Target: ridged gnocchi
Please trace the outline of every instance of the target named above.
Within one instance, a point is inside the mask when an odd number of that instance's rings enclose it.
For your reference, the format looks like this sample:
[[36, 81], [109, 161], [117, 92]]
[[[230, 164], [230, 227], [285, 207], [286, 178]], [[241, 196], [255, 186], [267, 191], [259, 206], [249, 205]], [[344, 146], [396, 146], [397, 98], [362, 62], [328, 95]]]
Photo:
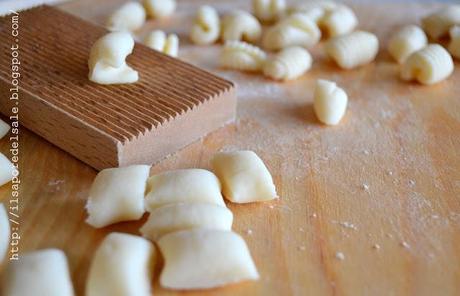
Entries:
[[311, 56], [307, 50], [301, 47], [289, 47], [284, 49], [266, 62], [263, 69], [264, 75], [276, 80], [289, 80], [294, 79], [300, 76], [309, 70], [311, 66], [312, 62]]
[[167, 36], [165, 32], [159, 30], [155, 30], [150, 32], [144, 40], [144, 44], [151, 48], [170, 56], [174, 57], [178, 57], [179, 47], [179, 37], [175, 34], [170, 34]]
[[195, 18], [190, 34], [190, 38], [195, 44], [202, 45], [206, 45], [211, 44], [215, 42], [219, 39], [220, 31], [220, 21], [219, 16], [217, 12], [213, 7], [205, 5], [205, 6], [200, 7]]
[[224, 17], [222, 21], [221, 28], [221, 36], [223, 41], [244, 41], [248, 42], [253, 43], [257, 42], [260, 38], [262, 33], [262, 28], [258, 20], [251, 14], [245, 11], [239, 10], [232, 12]]
[[257, 47], [247, 43], [239, 41], [227, 41], [224, 46], [221, 53], [220, 58], [220, 65], [225, 68], [238, 70], [245, 71], [261, 71], [267, 57], [264, 51]]
[[343, 69], [350, 69], [372, 62], [375, 58], [378, 52], [379, 42], [376, 36], [371, 33], [363, 31], [357, 31], [352, 33], [335, 37], [328, 41], [326, 45], [326, 54], [330, 57]]
[[143, 3], [148, 15], [153, 18], [164, 18], [169, 16], [173, 14], [175, 10], [176, 6], [176, 1], [174, 0], [143, 0]]
[[408, 56], [409, 56], [414, 52], [426, 46], [428, 41], [426, 36], [424, 32], [420, 27], [413, 25], [408, 25], [400, 29], [390, 38], [388, 46], [388, 50], [391, 56], [399, 63], [404, 62]]
[[107, 24], [107, 28], [112, 31], [122, 31], [126, 30], [129, 31], [133, 31], [137, 30], [141, 28], [145, 22], [146, 18], [146, 12], [143, 6], [140, 3], [132, 1], [134, 2], [129, 2], [123, 5], [114, 12], [109, 18]]
[[450, 36], [451, 40], [448, 47], [449, 52], [455, 57], [455, 58], [460, 59], [460, 26], [455, 26], [450, 29]]
[[460, 25], [460, 5], [450, 5], [435, 12], [427, 16], [422, 19], [422, 26], [425, 31], [430, 37], [434, 39], [438, 39], [447, 35], [451, 27], [456, 25]]
[[337, 7], [337, 3], [332, 1], [308, 1], [289, 8], [289, 14], [298, 13], [302, 13], [308, 15], [313, 21], [318, 22], [325, 15], [326, 11], [331, 11]]
[[338, 87], [335, 82], [320, 79], [316, 83], [314, 94], [314, 103], [313, 105], [315, 113], [318, 119], [323, 123], [329, 125], [337, 125], [345, 114], [348, 100], [348, 97], [344, 90]]
[[276, 21], [284, 15], [286, 8], [286, 0], [252, 0], [254, 14], [261, 22], [267, 22]]
[[416, 80], [421, 83], [430, 85], [444, 80], [452, 74], [454, 67], [453, 61], [448, 51], [438, 44], [431, 44], [426, 47], [412, 54], [405, 62], [402, 67], [401, 74], [401, 78], [404, 80]]
[[291, 46], [302, 46], [309, 47], [318, 43], [321, 37], [321, 32], [315, 22], [310, 19], [306, 14], [298, 13], [290, 16], [282, 20], [265, 32], [263, 38], [263, 48], [270, 50], [277, 50]]
[[318, 24], [326, 36], [333, 37], [350, 33], [355, 29], [358, 23], [358, 20], [352, 9], [344, 5], [339, 5], [333, 9], [325, 10], [324, 15], [319, 19]]

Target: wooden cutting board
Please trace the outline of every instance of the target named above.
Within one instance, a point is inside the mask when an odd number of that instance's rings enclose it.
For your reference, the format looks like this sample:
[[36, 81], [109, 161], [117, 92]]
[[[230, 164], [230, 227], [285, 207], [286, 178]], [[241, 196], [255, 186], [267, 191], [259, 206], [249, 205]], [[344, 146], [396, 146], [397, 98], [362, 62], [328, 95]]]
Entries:
[[[178, 11], [172, 19], [149, 23], [140, 35], [153, 28], [179, 33], [181, 40], [180, 58], [205, 68], [238, 83], [238, 122], [214, 133], [160, 163], [152, 169], [152, 173], [178, 168], [209, 167], [209, 159], [218, 150], [253, 149], [265, 160], [274, 177], [281, 199], [273, 202], [244, 205], [228, 204], [235, 217], [234, 229], [246, 239], [261, 275], [261, 281], [243, 283], [204, 292], [186, 293], [193, 295], [460, 295], [460, 65], [457, 61], [454, 74], [446, 81], [434, 86], [424, 86], [401, 82], [398, 78], [398, 67], [382, 49], [375, 63], [350, 71], [339, 70], [324, 57], [321, 44], [312, 50], [315, 62], [312, 70], [301, 79], [285, 83], [275, 83], [260, 76], [220, 70], [216, 64], [220, 46], [199, 47], [189, 44], [187, 33], [194, 12], [202, 3], [211, 3], [222, 12], [236, 7], [249, 9], [248, 1], [221, 1], [180, 1]], [[100, 241], [111, 231], [136, 233], [144, 221], [118, 224], [101, 230], [93, 229], [83, 222], [86, 216], [84, 208], [88, 190], [96, 171], [23, 128], [20, 149], [22, 183], [20, 201], [20, 247], [23, 252], [46, 247], [61, 247], [68, 256], [74, 282], [78, 295], [82, 295], [91, 258]], [[419, 17], [439, 6], [416, 4], [386, 4], [382, 5], [353, 5], [360, 19], [360, 27], [377, 33], [383, 46], [389, 34], [399, 25], [416, 23]], [[317, 78], [333, 79], [348, 92], [350, 99], [348, 111], [342, 123], [335, 127], [326, 127], [317, 123], [311, 106], [314, 82]], [[123, 1], [99, 1], [81, 0], [63, 4], [61, 8], [95, 22], [103, 23], [110, 11]], [[155, 295], [175, 295], [182, 294], [160, 288], [155, 278]], [[0, 189], [1, 200], [7, 204], [10, 194], [7, 185]], [[9, 144], [7, 138], [0, 141], [0, 151], [8, 154]], [[344, 255], [343, 261], [335, 257], [338, 252]]]

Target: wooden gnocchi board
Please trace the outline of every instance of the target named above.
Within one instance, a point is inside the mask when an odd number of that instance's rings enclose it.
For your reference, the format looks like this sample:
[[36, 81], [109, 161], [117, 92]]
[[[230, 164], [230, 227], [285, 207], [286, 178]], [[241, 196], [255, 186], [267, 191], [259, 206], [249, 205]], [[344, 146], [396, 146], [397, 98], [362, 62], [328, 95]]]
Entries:
[[[314, 65], [310, 72], [298, 80], [285, 83], [272, 82], [260, 76], [220, 70], [216, 62], [220, 46], [200, 47], [191, 45], [186, 36], [194, 12], [201, 4], [210, 3], [223, 12], [235, 8], [249, 8], [249, 1], [198, 1], [180, 1], [176, 15], [168, 20], [149, 22], [140, 35], [155, 27], [178, 33], [181, 39], [181, 58], [238, 83], [238, 119], [236, 123], [224, 128], [193, 144], [154, 167], [152, 173], [169, 169], [199, 167], [208, 169], [211, 156], [218, 150], [253, 149], [265, 160], [274, 177], [281, 199], [273, 202], [244, 205], [228, 204], [235, 217], [234, 229], [246, 239], [261, 275], [261, 281], [242, 283], [214, 290], [184, 293], [191, 295], [460, 295], [460, 64], [456, 61], [456, 69], [450, 79], [435, 86], [423, 86], [401, 82], [398, 78], [398, 67], [382, 49], [375, 63], [350, 71], [339, 70], [324, 57], [321, 44], [313, 49]], [[93, 229], [83, 222], [86, 216], [84, 206], [89, 188], [96, 171], [23, 128], [21, 134], [20, 248], [22, 252], [49, 247], [62, 248], [68, 256], [76, 291], [82, 296], [91, 258], [97, 246], [107, 233], [114, 231], [136, 233], [144, 221], [118, 224], [101, 230]], [[416, 23], [418, 18], [440, 5], [408, 4], [352, 5], [360, 18], [360, 28], [375, 32], [384, 46], [390, 32], [399, 25]], [[350, 99], [348, 111], [342, 123], [335, 127], [323, 127], [316, 120], [311, 106], [314, 82], [318, 78], [333, 79], [348, 92]], [[65, 10], [97, 23], [103, 23], [106, 17], [123, 0], [103, 1], [77, 0], [59, 6]], [[154, 283], [155, 295], [181, 295], [158, 286], [157, 273]], [[7, 204], [10, 193], [7, 185], [0, 189], [1, 200]], [[9, 146], [7, 138], [0, 142], [0, 151], [8, 154]], [[337, 252], [344, 255], [343, 261], [336, 258]]]

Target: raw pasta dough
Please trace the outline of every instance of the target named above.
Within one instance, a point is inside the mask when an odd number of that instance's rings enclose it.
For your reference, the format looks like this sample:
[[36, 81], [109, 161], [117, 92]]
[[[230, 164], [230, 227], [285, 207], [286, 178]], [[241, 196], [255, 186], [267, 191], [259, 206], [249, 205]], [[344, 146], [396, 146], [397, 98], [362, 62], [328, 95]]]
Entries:
[[179, 39], [177, 35], [173, 34], [166, 36], [165, 32], [159, 30], [155, 30], [149, 33], [143, 42], [149, 47], [163, 53], [173, 57], [177, 57], [179, 49]]
[[213, 7], [205, 5], [199, 9], [190, 33], [190, 38], [195, 44], [202, 45], [206, 45], [211, 44], [217, 41], [219, 37], [220, 33], [220, 21], [219, 16], [217, 12]]
[[163, 18], [172, 15], [176, 7], [176, 1], [174, 0], [144, 0], [143, 3], [147, 12], [148, 15], [153, 18]]
[[294, 79], [300, 76], [309, 70], [311, 66], [312, 62], [311, 56], [307, 50], [303, 48], [299, 47], [290, 47], [284, 49], [276, 55], [271, 59], [266, 62], [264, 68], [264, 74], [269, 77], [274, 79], [281, 80], [289, 80]]
[[180, 202], [196, 202], [209, 203], [222, 206], [225, 206], [221, 193], [221, 186], [219, 181], [215, 175], [209, 171], [201, 169], [182, 169], [178, 170], [174, 170], [155, 175], [149, 178], [148, 183], [148, 193], [146, 197], [146, 208], [151, 213], [154, 209], [164, 205]]
[[0, 267], [4, 259], [9, 248], [10, 236], [10, 228], [8, 214], [3, 204], [0, 203]]
[[460, 5], [450, 5], [435, 12], [427, 16], [422, 19], [422, 26], [425, 31], [428, 35], [434, 39], [438, 39], [448, 34], [450, 28], [455, 25], [460, 25]]
[[8, 296], [73, 296], [74, 292], [72, 283], [68, 268], [66, 255], [61, 250], [55, 249], [47, 249], [20, 255], [19, 261], [11, 261], [4, 272], [3, 291], [3, 295]]
[[455, 58], [460, 59], [460, 26], [456, 26], [451, 28], [450, 33], [451, 40], [448, 49], [449, 51]]
[[5, 122], [4, 121], [0, 119], [0, 139], [4, 137], [7, 134], [10, 129], [10, 125]]
[[128, 167], [105, 169], [99, 172], [94, 181], [91, 187], [86, 207], [89, 216], [86, 222], [91, 225], [97, 228], [103, 227], [117, 222], [135, 220], [140, 219], [145, 212], [144, 205], [144, 196], [148, 175], [149, 177], [150, 166], [146, 165], [133, 165]]
[[405, 80], [416, 80], [423, 84], [433, 84], [442, 81], [451, 75], [454, 69], [454, 66], [452, 58], [448, 52], [441, 45], [435, 44], [431, 44], [426, 47], [412, 54], [402, 66], [401, 78]]
[[139, 296], [148, 296], [152, 295], [151, 283], [155, 258], [155, 249], [153, 244], [144, 238], [128, 234], [118, 233], [110, 233], [103, 241], [97, 250], [92, 261], [86, 286], [86, 296], [124, 296], [128, 295]]
[[13, 176], [13, 174], [16, 169], [7, 157], [1, 153], [0, 154], [0, 186], [2, 186], [8, 183], [12, 180]]
[[102, 37], [95, 42], [91, 49], [88, 63], [89, 69], [89, 80], [101, 84], [111, 84], [132, 83], [138, 81], [138, 72], [134, 70], [126, 64], [126, 57], [133, 52], [134, 44], [134, 40], [130, 34], [126, 32], [112, 32]]
[[160, 284], [164, 287], [175, 289], [204, 289], [217, 287], [245, 280], [257, 280], [259, 276], [255, 265], [245, 242], [240, 236], [233, 232], [229, 231], [202, 229], [195, 229], [171, 233], [162, 237], [158, 242], [159, 247], [165, 260], [165, 265], [160, 277]]
[[156, 208], [150, 213], [148, 221], [143, 225], [140, 231], [144, 236], [152, 240], [156, 241], [162, 236], [169, 233], [181, 230], [196, 228], [202, 228], [226, 230], [231, 230], [233, 219], [233, 215], [231, 211], [225, 207], [217, 205], [202, 203], [175, 203]]
[[254, 15], [260, 20], [264, 22], [276, 21], [284, 15], [286, 8], [286, 0], [252, 0], [253, 6]]
[[409, 25], [402, 28], [395, 33], [391, 38], [388, 46], [388, 50], [392, 57], [399, 63], [403, 62], [414, 52], [421, 49], [427, 45], [427, 37], [421, 28], [417, 26], [413, 25]]
[[222, 21], [222, 30], [221, 32], [223, 41], [230, 41], [234, 40], [239, 41], [246, 41], [252, 43], [256, 42], [260, 39], [262, 31], [262, 27], [256, 18], [248, 12], [240, 10], [237, 10], [225, 16]]
[[220, 65], [225, 68], [238, 70], [245, 71], [261, 71], [267, 57], [264, 51], [257, 47], [247, 43], [239, 41], [227, 41], [225, 44], [220, 56]]
[[276, 190], [271, 176], [267, 168], [261, 159], [252, 151], [238, 151], [234, 152], [223, 152], [216, 154], [212, 160], [212, 166], [214, 171], [222, 183], [224, 197], [236, 203], [244, 203], [269, 200], [277, 198]]
[[116, 31], [122, 31], [126, 30], [129, 31], [133, 31], [137, 30], [141, 28], [145, 22], [146, 18], [146, 13], [144, 7], [140, 3], [132, 1], [134, 2], [129, 2], [123, 5], [110, 16], [108, 20], [107, 26], [109, 30]]
[[316, 84], [314, 96], [314, 110], [317, 117], [321, 122], [330, 125], [337, 125], [344, 115], [346, 111], [347, 104], [348, 98], [346, 93], [333, 82], [325, 80], [318, 80]]

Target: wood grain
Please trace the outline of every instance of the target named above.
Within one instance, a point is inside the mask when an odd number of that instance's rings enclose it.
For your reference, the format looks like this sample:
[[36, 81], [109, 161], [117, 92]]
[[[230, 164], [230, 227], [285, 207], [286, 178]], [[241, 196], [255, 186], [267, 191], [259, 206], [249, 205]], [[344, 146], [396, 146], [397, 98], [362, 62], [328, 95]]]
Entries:
[[[246, 239], [262, 277], [259, 282], [248, 282], [205, 292], [177, 293], [159, 288], [156, 278], [154, 290], [159, 295], [460, 295], [460, 66], [457, 61], [454, 74], [446, 81], [434, 86], [423, 86], [398, 80], [398, 68], [383, 48], [375, 63], [350, 71], [340, 70], [324, 57], [321, 44], [313, 49], [314, 64], [312, 70], [298, 80], [285, 83], [275, 83], [260, 76], [220, 70], [216, 65], [219, 46], [201, 47], [190, 45], [186, 36], [195, 8], [210, 1], [180, 1], [177, 13], [173, 18], [157, 22], [150, 21], [140, 35], [152, 28], [163, 28], [170, 32], [178, 32], [182, 43], [180, 58], [224, 76], [238, 84], [238, 119], [236, 123], [210, 135], [155, 166], [151, 173], [170, 169], [195, 167], [208, 168], [213, 153], [220, 150], [252, 149], [262, 157], [273, 174], [281, 199], [275, 202], [246, 205], [228, 204], [235, 217], [234, 229]], [[143, 221], [119, 224], [100, 230], [93, 229], [84, 223], [84, 207], [89, 187], [96, 172], [64, 152], [22, 128], [21, 140], [22, 178], [21, 203], [21, 251], [50, 247], [63, 248], [69, 257], [73, 280], [80, 296], [83, 291], [89, 263], [98, 244], [107, 233], [115, 230], [136, 233]], [[437, 6], [413, 4], [353, 5], [360, 20], [360, 27], [375, 32], [384, 46], [390, 32], [397, 26], [412, 23]], [[318, 123], [311, 107], [314, 84], [317, 78], [333, 79], [348, 92], [350, 99], [349, 108], [343, 121], [337, 127], [326, 127]], [[63, 9], [100, 23], [120, 1], [98, 1], [80, 0], [63, 5]], [[212, 1], [221, 12], [233, 8], [249, 8], [247, 1]], [[0, 195], [7, 203], [9, 194], [7, 186], [0, 188]], [[8, 154], [8, 140], [1, 140], [0, 151]], [[344, 253], [344, 260], [337, 260], [336, 252]]]

